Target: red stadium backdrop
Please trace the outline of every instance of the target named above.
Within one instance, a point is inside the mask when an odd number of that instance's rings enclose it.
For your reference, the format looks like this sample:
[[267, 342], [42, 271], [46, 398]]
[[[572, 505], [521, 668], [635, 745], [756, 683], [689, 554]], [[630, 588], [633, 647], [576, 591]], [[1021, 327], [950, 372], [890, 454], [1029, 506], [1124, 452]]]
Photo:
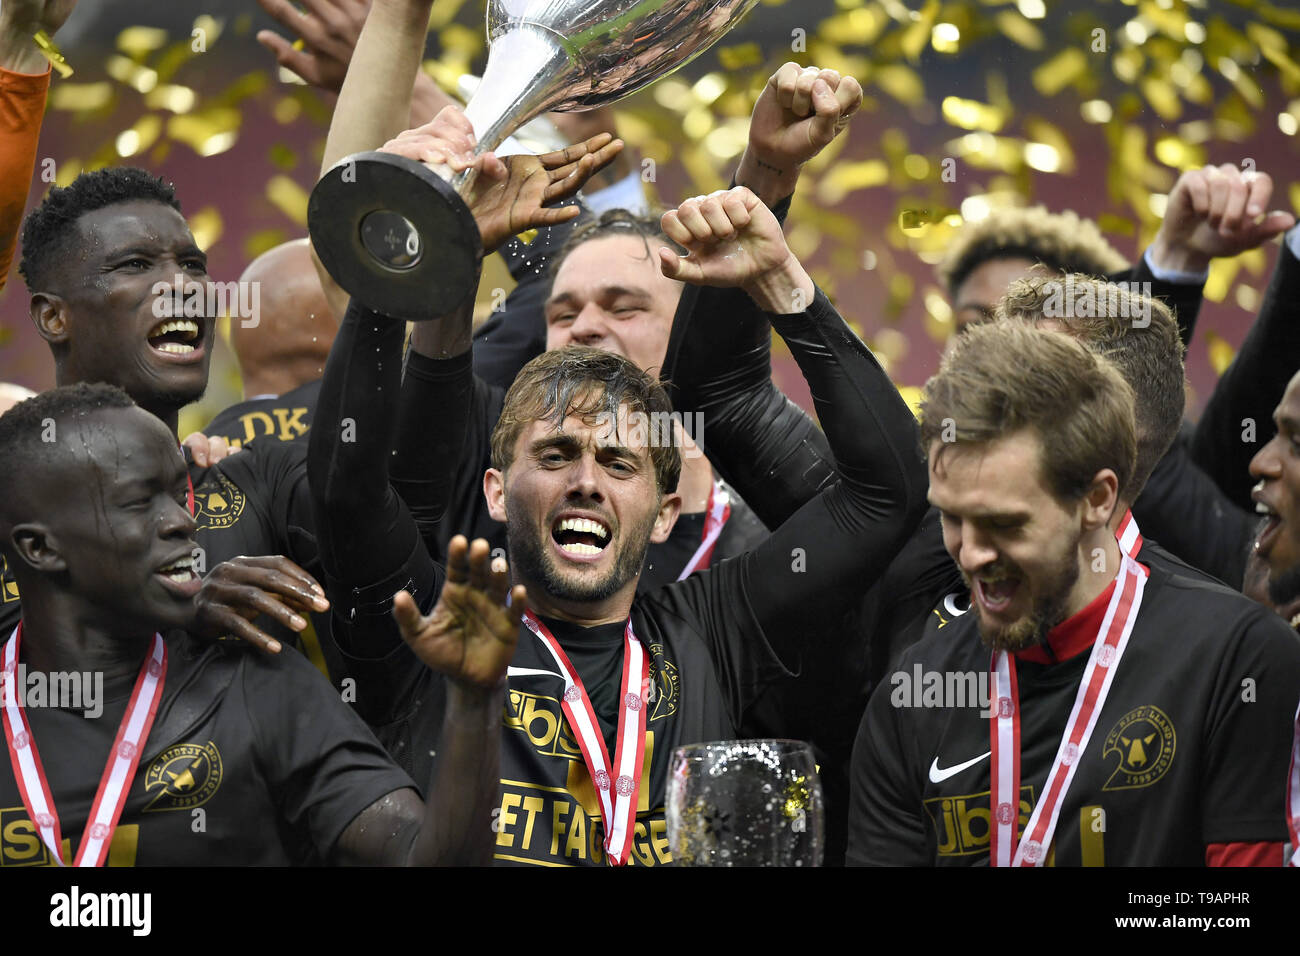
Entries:
[[[896, 0], [817, 0], [799, 4], [763, 0], [719, 46], [677, 74], [629, 100], [620, 111], [620, 130], [661, 204], [724, 187], [743, 147], [749, 110], [766, 77], [785, 60], [840, 69], [861, 79], [868, 99], [846, 135], [806, 170], [787, 228], [792, 245], [903, 386], [919, 386], [934, 370], [950, 322], [931, 265], [961, 219], [1003, 202], [1037, 203], [1098, 218], [1121, 252], [1134, 258], [1158, 226], [1163, 198], [1181, 170], [1212, 162], [1253, 166], [1275, 177], [1274, 208], [1300, 212], [1300, 178], [1295, 175], [1300, 107], [1300, 13], [1266, 3], [1167, 0], [1081, 4], [1026, 0], [1017, 3]], [[49, 188], [43, 172], [66, 184], [81, 170], [114, 163], [141, 165], [174, 181], [216, 281], [234, 280], [253, 255], [304, 232], [306, 199], [318, 167], [331, 105], [328, 97], [287, 81], [253, 35], [271, 24], [252, 0], [165, 3], [83, 3], [57, 39], [76, 74], [54, 80], [28, 207]], [[1195, 412], [1251, 323], [1277, 252], [1271, 247], [1215, 265], [1188, 367]], [[27, 320], [25, 291], [15, 268], [0, 301], [0, 378], [40, 390], [53, 384], [52, 359]], [[438, 0], [425, 68], [444, 85], [483, 64], [483, 4]], [[218, 350], [208, 397], [181, 422], [188, 430], [238, 398], [238, 374], [224, 345]], [[775, 372], [782, 386], [806, 406], [808, 395], [796, 368], [784, 358]], [[483, 300], [502, 280], [487, 273]]]

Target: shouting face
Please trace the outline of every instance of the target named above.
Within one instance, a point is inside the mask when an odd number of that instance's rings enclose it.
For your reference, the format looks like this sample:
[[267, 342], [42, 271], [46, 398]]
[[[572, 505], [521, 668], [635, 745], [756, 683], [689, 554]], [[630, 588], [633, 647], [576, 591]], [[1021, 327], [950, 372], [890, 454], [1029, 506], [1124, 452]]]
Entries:
[[85, 213], [76, 222], [77, 236], [58, 275], [51, 280], [49, 291], [33, 296], [32, 317], [59, 357], [60, 384], [104, 382], [119, 386], [145, 408], [156, 413], [183, 406], [200, 398], [206, 387], [215, 320], [205, 290], [208, 282], [206, 261], [181, 214], [162, 202], [132, 199]]
[[557, 272], [545, 310], [548, 332], [547, 349], [555, 349], [570, 345], [585, 345], [620, 354], [654, 376], [663, 365], [673, 320], [681, 295], [682, 284], [663, 275], [657, 260], [657, 249], [665, 244], [636, 235], [619, 235], [590, 240], [576, 247], [565, 258]]
[[940, 510], [945, 546], [968, 584], [985, 644], [995, 649], [1013, 651], [1033, 644], [1068, 616], [1067, 607], [1080, 576], [1080, 544], [1083, 534], [1077, 510], [1064, 507], [1043, 484], [1040, 463], [1042, 442], [1027, 428], [986, 443], [948, 445], [936, 441], [930, 449], [930, 501]]
[[1271, 603], [1279, 607], [1300, 596], [1300, 373], [1291, 380], [1273, 415], [1278, 432], [1256, 455], [1250, 464], [1251, 475], [1260, 479], [1252, 495], [1258, 511], [1264, 516], [1256, 537], [1254, 546], [1256, 557], [1268, 568], [1268, 595]]
[[57, 556], [68, 588], [106, 620], [130, 628], [152, 631], [183, 627], [189, 622], [193, 599], [202, 582], [193, 569], [195, 523], [187, 508], [187, 471], [174, 438], [157, 418], [135, 407], [100, 410], [67, 431], [73, 454], [50, 477], [42, 523], [47, 529], [45, 543]]
[[631, 599], [649, 542], [667, 540], [681, 504], [678, 494], [660, 494], [644, 434], [626, 427], [627, 411], [623, 406], [618, 423], [568, 416], [558, 428], [551, 420], [535, 420], [523, 429], [516, 442], [513, 460], [504, 474], [494, 469], [485, 475], [485, 492], [493, 519], [507, 522], [511, 566], [534, 597], [579, 620], [601, 618], [606, 603]]

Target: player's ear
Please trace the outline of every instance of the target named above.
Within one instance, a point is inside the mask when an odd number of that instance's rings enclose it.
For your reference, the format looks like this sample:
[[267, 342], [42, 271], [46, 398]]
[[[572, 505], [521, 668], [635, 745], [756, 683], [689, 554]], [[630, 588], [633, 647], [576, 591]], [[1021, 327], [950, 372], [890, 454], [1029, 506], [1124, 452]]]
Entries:
[[1083, 530], [1091, 531], [1108, 523], [1118, 503], [1118, 479], [1116, 473], [1107, 467], [1097, 472], [1082, 501], [1082, 513], [1081, 517]]
[[680, 494], [675, 492], [663, 494], [650, 539], [652, 543], [662, 543], [667, 540], [680, 513], [683, 499]]
[[59, 296], [52, 293], [41, 292], [32, 295], [29, 304], [29, 314], [39, 334], [50, 344], [64, 344], [68, 338], [68, 318], [69, 310], [65, 301]]
[[47, 526], [37, 523], [26, 523], [13, 526], [10, 538], [13, 550], [18, 560], [26, 564], [34, 570], [43, 573], [56, 573], [66, 570], [67, 564], [63, 556], [55, 535]]
[[504, 523], [507, 521], [507, 516], [505, 502], [505, 482], [504, 473], [493, 468], [485, 471], [483, 489], [489, 512], [493, 520]]

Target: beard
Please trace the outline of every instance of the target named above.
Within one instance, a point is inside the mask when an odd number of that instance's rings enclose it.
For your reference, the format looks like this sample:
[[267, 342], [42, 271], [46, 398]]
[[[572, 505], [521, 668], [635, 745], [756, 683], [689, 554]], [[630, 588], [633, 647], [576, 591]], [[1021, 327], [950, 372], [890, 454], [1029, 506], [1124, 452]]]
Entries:
[[1280, 572], [1275, 576], [1269, 575], [1267, 587], [1269, 602], [1276, 607], [1280, 608], [1290, 603], [1300, 596], [1300, 565], [1295, 565]]
[[[612, 566], [599, 578], [566, 573], [546, 547], [551, 523], [543, 530], [529, 517], [507, 522], [507, 541], [510, 563], [524, 581], [539, 584], [549, 597], [575, 602], [597, 602], [611, 597], [638, 576], [643, 566], [655, 517], [653, 511], [647, 522], [628, 536], [613, 532], [611, 542], [606, 547], [620, 547]], [[521, 507], [516, 513], [527, 514]]]
[[[972, 577], [962, 572], [966, 584], [972, 593], [972, 604], [977, 605], [976, 615], [983, 645], [991, 650], [1011, 653], [1045, 641], [1048, 632], [1067, 618], [1066, 610], [1069, 594], [1077, 581], [1080, 573], [1077, 556], [1078, 536], [1046, 567], [1044, 582], [1035, 596], [1029, 613], [1008, 625], [999, 627], [987, 624], [978, 610], [978, 602], [974, 595], [975, 585]], [[990, 572], [982, 572], [981, 576], [992, 576], [1002, 572], [1016, 572], [1023, 587], [1027, 580], [1026, 575], [1013, 565], [995, 565]]]

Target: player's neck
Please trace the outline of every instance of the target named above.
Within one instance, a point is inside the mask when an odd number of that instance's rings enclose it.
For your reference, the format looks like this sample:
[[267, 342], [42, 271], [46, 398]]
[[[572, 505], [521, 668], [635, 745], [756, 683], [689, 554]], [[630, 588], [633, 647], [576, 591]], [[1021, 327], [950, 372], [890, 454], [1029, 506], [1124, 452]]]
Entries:
[[559, 598], [546, 592], [540, 586], [526, 581], [529, 604], [535, 615], [571, 622], [586, 627], [626, 621], [630, 613], [636, 590], [636, 578], [610, 598], [599, 601], [573, 601]]
[[1080, 573], [1066, 603], [1065, 611], [1068, 618], [1085, 608], [1103, 592], [1115, 578], [1118, 572], [1121, 558], [1117, 540], [1112, 529], [1106, 525], [1081, 540], [1077, 557]]
[[1117, 534], [1125, 516], [1131, 508], [1131, 503], [1119, 498], [1107, 526], [1112, 534]]
[[143, 628], [128, 628], [106, 623], [102, 612], [66, 595], [40, 593], [38, 588], [23, 591], [22, 657], [29, 671], [72, 673], [93, 672], [102, 674], [106, 685], [133, 680], [137, 674], [155, 631]]

